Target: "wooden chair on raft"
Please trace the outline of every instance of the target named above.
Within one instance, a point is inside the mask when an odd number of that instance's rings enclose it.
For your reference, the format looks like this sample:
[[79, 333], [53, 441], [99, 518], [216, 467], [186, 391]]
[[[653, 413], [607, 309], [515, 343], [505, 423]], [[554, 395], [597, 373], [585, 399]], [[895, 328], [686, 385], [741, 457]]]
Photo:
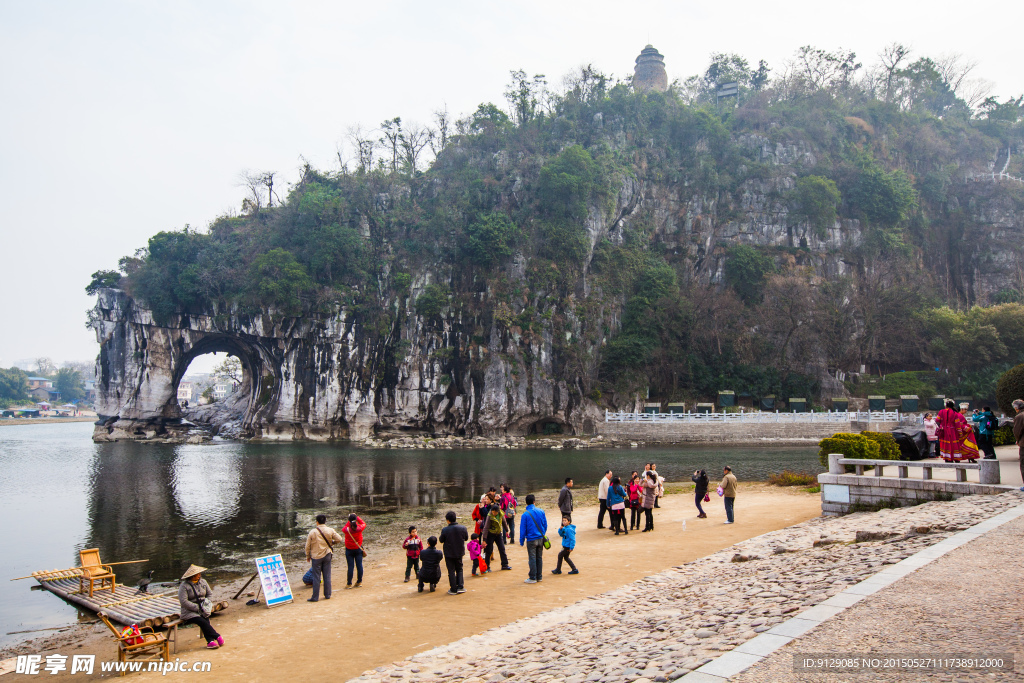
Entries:
[[88, 594], [90, 598], [93, 596], [95, 584], [99, 583], [99, 590], [109, 588], [112, 593], [116, 590], [116, 582], [115, 575], [110, 565], [105, 565], [101, 563], [99, 548], [80, 550], [80, 561], [81, 571], [79, 593], [86, 593], [85, 585], [88, 584]]
[[[130, 633], [124, 633], [111, 623], [106, 613], [99, 611], [98, 616], [104, 622], [114, 635], [118, 642], [118, 661], [124, 663], [129, 661], [150, 662], [169, 662], [169, 645], [167, 637], [164, 633], [155, 633], [151, 627], [141, 627], [139, 634]], [[122, 670], [119, 675], [125, 675], [126, 671]]]

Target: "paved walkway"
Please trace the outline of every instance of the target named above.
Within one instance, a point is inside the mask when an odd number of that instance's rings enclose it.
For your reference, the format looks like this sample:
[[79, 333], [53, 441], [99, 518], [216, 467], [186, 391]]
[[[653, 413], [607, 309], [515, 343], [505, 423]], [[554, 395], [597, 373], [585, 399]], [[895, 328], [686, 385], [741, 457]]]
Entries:
[[[1020, 589], [1024, 573], [1024, 516], [1019, 516], [982, 533], [964, 532], [949, 539], [970, 540], [872, 594], [779, 649], [744, 672], [726, 679], [744, 683], [765, 683], [777, 681], [811, 681], [821, 683], [855, 680], [888, 681], [1024, 681], [1024, 593]], [[1016, 664], [1009, 669], [911, 669], [882, 666], [862, 672], [825, 673], [820, 669], [796, 670], [795, 663], [812, 654], [875, 656], [884, 662], [884, 655], [939, 657], [946, 655], [968, 657], [993, 656]], [[917, 562], [912, 558], [905, 561], [909, 568], [936, 553], [925, 550]]]
[[[681, 679], [721, 683], [860, 600], [924, 566], [924, 553], [936, 557], [981, 535], [977, 529], [964, 536], [958, 534], [979, 523], [994, 528], [1002, 515], [1021, 506], [1021, 493], [1009, 492], [835, 518], [820, 518], [747, 540], [700, 560], [665, 571], [619, 589], [412, 656], [405, 661], [364, 672], [356, 681], [496, 683], [510, 679], [532, 683], [656, 683]], [[948, 637], [963, 614], [985, 608], [977, 600], [949, 603], [948, 621], [939, 630], [939, 637]], [[763, 680], [789, 680], [792, 665], [783, 675]], [[1015, 573], [1003, 585], [1015, 588]], [[980, 595], [980, 586], [972, 584], [971, 595]], [[544, 584], [557, 585], [558, 577], [549, 577]]]

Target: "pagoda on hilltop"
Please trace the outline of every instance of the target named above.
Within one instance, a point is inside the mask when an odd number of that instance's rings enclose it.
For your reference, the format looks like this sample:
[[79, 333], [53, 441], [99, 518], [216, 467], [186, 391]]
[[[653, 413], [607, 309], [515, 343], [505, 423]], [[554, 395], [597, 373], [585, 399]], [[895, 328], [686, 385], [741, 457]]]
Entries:
[[633, 82], [634, 89], [641, 91], [654, 91], [663, 92], [667, 90], [668, 80], [663, 57], [652, 45], [648, 44], [636, 58], [634, 71]]

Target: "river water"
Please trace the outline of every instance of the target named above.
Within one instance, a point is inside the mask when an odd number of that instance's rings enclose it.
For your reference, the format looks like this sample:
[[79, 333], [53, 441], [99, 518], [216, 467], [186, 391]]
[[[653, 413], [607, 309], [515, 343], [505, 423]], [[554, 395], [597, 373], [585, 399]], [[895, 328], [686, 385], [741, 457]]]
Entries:
[[36, 570], [78, 566], [78, 549], [98, 547], [107, 561], [149, 558], [148, 563], [118, 567], [118, 581], [131, 586], [150, 568], [159, 582], [174, 579], [192, 562], [208, 567], [239, 570], [254, 557], [271, 552], [280, 539], [291, 539], [307, 532], [295, 524], [300, 513], [318, 508], [353, 505], [412, 506], [476, 500], [488, 487], [509, 482], [521, 499], [532, 490], [560, 487], [568, 475], [580, 485], [595, 485], [606, 468], [625, 474], [653, 460], [667, 481], [688, 481], [693, 470], [704, 467], [714, 477], [728, 463], [741, 481], [763, 480], [782, 469], [821, 472], [815, 447], [727, 447], [721, 446], [561, 451], [545, 450], [368, 450], [333, 444], [304, 443], [264, 444], [223, 442], [201, 445], [93, 444], [90, 423], [0, 426], [0, 647], [43, 634], [9, 634], [13, 632], [65, 625], [78, 618], [77, 610], [50, 593], [29, 590], [32, 580], [8, 581]]

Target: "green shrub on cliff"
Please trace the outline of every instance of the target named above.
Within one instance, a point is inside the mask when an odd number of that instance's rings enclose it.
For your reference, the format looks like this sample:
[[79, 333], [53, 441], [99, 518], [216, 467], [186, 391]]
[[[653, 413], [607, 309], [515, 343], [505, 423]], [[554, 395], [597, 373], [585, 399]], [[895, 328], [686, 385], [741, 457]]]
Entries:
[[796, 179], [795, 200], [797, 211], [800, 215], [806, 218], [820, 238], [824, 238], [827, 230], [834, 225], [837, 215], [837, 208], [841, 199], [841, 195], [834, 181], [820, 176], [811, 175]]
[[729, 249], [725, 266], [725, 280], [734, 289], [744, 302], [750, 304], [760, 302], [767, 275], [775, 273], [777, 269], [773, 259], [762, 251], [748, 245], [737, 245]]
[[471, 264], [487, 267], [509, 260], [523, 236], [523, 232], [504, 212], [491, 212], [481, 216], [467, 228], [467, 240], [463, 247], [465, 255], [469, 258]]
[[417, 298], [415, 304], [415, 309], [418, 314], [426, 318], [436, 318], [448, 303], [448, 290], [436, 284], [429, 284]]
[[312, 289], [313, 283], [303, 267], [290, 252], [280, 248], [275, 248], [257, 258], [249, 269], [250, 300], [253, 305], [276, 308], [289, 315], [298, 315], [302, 310], [302, 297]]

